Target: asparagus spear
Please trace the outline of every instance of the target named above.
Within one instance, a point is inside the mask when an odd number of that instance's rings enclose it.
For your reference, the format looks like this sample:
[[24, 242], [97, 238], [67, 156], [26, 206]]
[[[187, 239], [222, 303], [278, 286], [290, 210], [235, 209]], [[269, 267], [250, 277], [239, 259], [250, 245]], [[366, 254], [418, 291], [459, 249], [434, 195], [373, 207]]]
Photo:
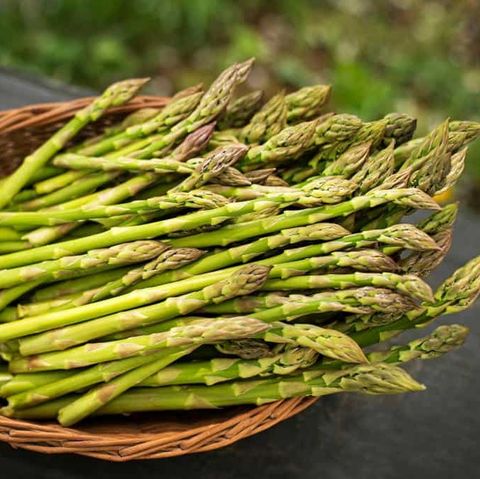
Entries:
[[293, 123], [301, 121], [305, 121], [313, 119], [319, 115], [323, 107], [329, 100], [331, 92], [331, 85], [313, 85], [315, 86], [304, 87], [290, 94], [286, 95], [285, 100], [288, 112], [287, 119], [289, 123]]
[[425, 252], [415, 252], [402, 259], [399, 264], [404, 271], [411, 274], [416, 274], [420, 276], [426, 276], [432, 272], [444, 259], [450, 248], [452, 240], [453, 231], [452, 229], [448, 229], [431, 236], [440, 248], [440, 250]]
[[332, 162], [322, 171], [322, 176], [339, 175], [349, 178], [356, 172], [361, 170], [367, 159], [371, 146], [369, 142], [362, 143], [352, 146], [339, 156], [336, 160]]
[[281, 131], [286, 126], [287, 120], [287, 106], [285, 100], [285, 94], [281, 92], [270, 99], [253, 117], [248, 124], [243, 127], [238, 136], [241, 141], [248, 144], [263, 143]]
[[376, 187], [380, 187], [384, 180], [394, 173], [394, 158], [393, 154], [394, 150], [394, 145], [392, 142], [391, 144], [368, 159], [351, 178], [352, 181], [359, 185], [360, 191], [364, 193], [367, 192]]
[[99, 287], [111, 281], [119, 278], [128, 272], [130, 268], [127, 266], [92, 274], [85, 277], [58, 282], [53, 285], [47, 285], [44, 287], [37, 289], [32, 295], [32, 302], [42, 302], [60, 298], [59, 297], [77, 294], [87, 290]]
[[398, 364], [417, 359], [431, 359], [436, 358], [459, 347], [464, 343], [469, 332], [468, 328], [461, 325], [454, 324], [450, 325], [442, 325], [437, 328], [430, 334], [424, 337], [411, 341], [405, 345], [394, 346], [387, 351], [372, 352], [368, 354], [368, 359], [372, 362], [384, 362], [392, 364]]
[[467, 146], [465, 148], [452, 155], [450, 158], [450, 169], [446, 175], [443, 182], [440, 187], [440, 188], [436, 190], [435, 194], [441, 194], [447, 191], [455, 185], [458, 181], [465, 167], [465, 160], [467, 152]]
[[[207, 211], [201, 211], [179, 217], [137, 226], [115, 228], [108, 231], [87, 237], [39, 247], [28, 250], [10, 254], [0, 257], [0, 268], [13, 267], [84, 252], [93, 248], [109, 246], [123, 242], [155, 237], [181, 230], [187, 230], [203, 225], [216, 224], [229, 218], [271, 207], [284, 202], [283, 194], [265, 201], [261, 200], [233, 203]], [[389, 202], [393, 202], [413, 208], [428, 208], [439, 209], [438, 205], [426, 195], [415, 189], [399, 189], [395, 190], [378, 190], [363, 196], [359, 196], [347, 202], [292, 213], [268, 227], [264, 223], [269, 220], [262, 220], [253, 227], [252, 222], [246, 224], [248, 228], [247, 234], [244, 238], [276, 231], [286, 228], [310, 224], [351, 213], [358, 210], [372, 207]], [[221, 239], [220, 244], [227, 244], [224, 238], [219, 237], [218, 232], [213, 232], [216, 244]], [[245, 230], [236, 226], [237, 233]], [[189, 238], [194, 238], [199, 235], [194, 235]], [[209, 232], [202, 235], [211, 235]]]
[[63, 257], [57, 260], [47, 261], [31, 266], [27, 266], [0, 271], [0, 288], [7, 288], [31, 281], [51, 281], [77, 275], [79, 272], [84, 274], [88, 270], [101, 268], [107, 266], [112, 266], [136, 263], [151, 259], [157, 256], [168, 248], [166, 244], [155, 241], [138, 241], [134, 242], [121, 244], [103, 249], [97, 249], [89, 250], [85, 255], [71, 256]]
[[123, 170], [130, 171], [153, 171], [160, 174], [165, 173], [191, 174], [194, 168], [184, 163], [175, 160], [154, 158], [147, 160], [141, 160], [133, 158], [123, 157], [118, 157], [114, 159], [109, 159], [105, 157], [92, 157], [71, 153], [66, 153], [56, 157], [53, 163], [58, 166], [69, 168], [83, 170], [81, 169], [113, 171]]
[[263, 100], [263, 91], [257, 90], [242, 96], [229, 104], [228, 104], [224, 112], [220, 117], [218, 123], [219, 130], [223, 130], [231, 128], [239, 128], [244, 127], [261, 107]]
[[248, 152], [246, 156], [240, 163], [241, 169], [245, 171], [256, 169], [265, 165], [276, 164], [286, 161], [294, 160], [314, 146], [314, 138], [317, 121], [314, 120], [309, 122], [303, 122], [283, 129], [278, 134], [274, 135], [263, 144], [252, 147]]
[[46, 371], [60, 369], [71, 369], [84, 367], [99, 363], [137, 356], [144, 356], [164, 348], [181, 347], [190, 347], [202, 344], [214, 343], [225, 339], [253, 337], [267, 330], [269, 326], [261, 321], [246, 317], [238, 317], [225, 320], [204, 319], [184, 327], [173, 328], [167, 332], [154, 335], [137, 336], [124, 340], [112, 341], [105, 343], [98, 343], [94, 346], [88, 344], [63, 351], [53, 352], [31, 357], [14, 359], [10, 364], [12, 372]]
[[[321, 224], [326, 226], [325, 233], [331, 231], [333, 235], [333, 240], [323, 243], [286, 250], [282, 253], [260, 261], [259, 264], [273, 265], [269, 278], [288, 277], [297, 274], [301, 271], [310, 271], [326, 265], [342, 265], [360, 270], [371, 268], [373, 271], [386, 269], [390, 269], [391, 264], [377, 255], [364, 255], [363, 259], [353, 252], [343, 255], [336, 255], [317, 259], [316, 256], [329, 254], [333, 252], [349, 248], [360, 248], [372, 245], [379, 242], [389, 246], [395, 252], [400, 248], [419, 250], [433, 250], [438, 249], [438, 245], [427, 235], [410, 224], [403, 224], [383, 229], [360, 232], [340, 238], [336, 235], [341, 234], [341, 230], [330, 230], [330, 224]], [[216, 256], [207, 256], [189, 267], [157, 276], [151, 280], [139, 283], [138, 287], [153, 286], [168, 283], [217, 269], [223, 265], [231, 264], [222, 259], [219, 263], [215, 262], [210, 263], [210, 259], [235, 256], [237, 251], [242, 252], [242, 247], [227, 250]], [[253, 250], [255, 244], [269, 242], [265, 238], [251, 244]], [[249, 245], [245, 245], [243, 252], [248, 252]], [[364, 267], [360, 266], [364, 261]]]
[[262, 169], [252, 170], [244, 173], [245, 177], [253, 184], [265, 184], [265, 181], [277, 170], [274, 168], [266, 168]]
[[74, 117], [33, 153], [25, 158], [23, 164], [2, 184], [2, 195], [0, 199], [0, 209], [6, 206], [16, 194], [29, 182], [33, 175], [47, 163], [52, 157], [57, 152], [86, 125], [98, 119], [109, 107], [120, 105], [126, 102], [135, 95], [138, 90], [148, 81], [144, 79], [134, 79], [113, 84], [99, 97], [90, 104], [76, 113]]
[[210, 183], [215, 183], [230, 186], [248, 186], [253, 183], [241, 172], [237, 169], [233, 167], [228, 167], [223, 171], [219, 175], [215, 177], [210, 179]]
[[48, 312], [64, 310], [76, 307], [105, 299], [122, 293], [126, 288], [130, 287], [140, 280], [151, 278], [162, 272], [180, 267], [200, 257], [204, 253], [199, 250], [192, 248], [178, 248], [176, 249], [168, 249], [160, 254], [153, 260], [147, 263], [142, 267], [131, 269], [126, 269], [115, 270], [115, 275], [110, 275], [111, 281], [105, 282], [110, 277], [106, 276], [99, 284], [92, 284], [92, 286], [102, 286], [93, 288], [71, 295], [64, 295], [60, 299], [47, 301], [39, 303], [25, 304], [19, 304], [14, 311], [7, 315], [9, 317], [5, 321], [12, 321], [23, 317], [40, 315]]
[[294, 198], [299, 197], [297, 204], [306, 205], [319, 202], [327, 204], [332, 204], [339, 203], [354, 192], [358, 188], [357, 184], [352, 181], [340, 177], [332, 176], [319, 177], [303, 185], [301, 189], [281, 186], [252, 185], [248, 188], [242, 187], [230, 187], [213, 185], [205, 187], [214, 192], [239, 201], [259, 198], [266, 199], [284, 193], [287, 202], [290, 195]]
[[[351, 336], [364, 347], [388, 339], [404, 330], [425, 325], [440, 315], [460, 312], [468, 308], [476, 299], [480, 291], [480, 258], [476, 257], [460, 268], [439, 287], [435, 293], [434, 301], [424, 303], [421, 308], [407, 313], [398, 318], [384, 318], [383, 325], [381, 316], [379, 325], [375, 325], [375, 321], [372, 322], [371, 318], [365, 318], [365, 322], [356, 333], [353, 329]], [[369, 323], [373, 327], [368, 327]]]
[[[118, 331], [126, 330], [174, 318], [178, 316], [187, 314], [212, 302], [222, 302], [235, 296], [249, 294], [261, 287], [267, 277], [270, 267], [254, 264], [245, 266], [234, 272], [225, 279], [215, 282], [198, 291], [181, 296], [171, 297], [167, 300], [138, 309], [124, 311], [81, 324], [73, 325], [53, 330], [42, 335], [32, 336], [31, 341], [25, 341], [21, 346], [22, 354], [27, 355], [42, 351], [50, 351], [58, 349], [65, 349], [74, 345], [83, 343], [91, 339], [99, 338]], [[35, 325], [30, 325], [27, 329], [40, 331], [42, 323], [37, 316]], [[25, 326], [17, 324], [17, 329], [25, 329]], [[61, 321], [57, 326], [68, 324], [68, 322]], [[98, 305], [102, 303], [94, 303], [83, 307]], [[152, 301], [152, 295], [148, 295], [148, 302]], [[15, 323], [8, 323], [1, 326], [11, 326]], [[55, 326], [50, 319], [50, 328]], [[114, 302], [118, 298], [112, 298], [109, 302]], [[142, 296], [142, 293], [137, 292], [136, 296]]]
[[168, 249], [162, 252], [155, 258], [142, 267], [131, 269], [124, 275], [120, 278], [112, 281], [97, 289], [86, 291], [78, 297], [68, 302], [62, 304], [59, 308], [54, 309], [66, 309], [97, 301], [118, 295], [126, 289], [132, 286], [143, 279], [149, 279], [162, 272], [179, 268], [199, 258], [203, 253], [202, 251], [194, 248], [177, 248], [175, 249]]
[[40, 285], [42, 281], [31, 281], [15, 286], [11, 288], [0, 290], [0, 310], [4, 309], [7, 306], [14, 301], [28, 292], [34, 289]]
[[[189, 246], [198, 247], [205, 247], [217, 245], [225, 246], [235, 241], [239, 241], [249, 238], [270, 233], [282, 229], [316, 223], [343, 216], [347, 216], [352, 213], [391, 202], [398, 205], [419, 209], [439, 209], [439, 206], [423, 193], [415, 189], [395, 189], [393, 190], [376, 190], [364, 195], [355, 197], [351, 200], [334, 205], [328, 205], [301, 211], [290, 212], [286, 215], [281, 215], [270, 218], [252, 221], [243, 225], [226, 226], [214, 232], [197, 234], [184, 238], [179, 238], [171, 241], [172, 245], [185, 247]], [[2, 260], [0, 257], [0, 265]]]
[[[448, 125], [449, 130], [448, 139], [449, 151], [455, 153], [480, 136], [480, 123], [471, 121], [450, 121]], [[395, 150], [395, 159], [397, 165], [401, 164], [412, 155], [412, 153], [418, 150], [428, 137], [424, 137], [411, 140], [401, 146]]]
[[144, 200], [138, 200], [127, 203], [112, 205], [85, 206], [74, 209], [69, 209], [62, 211], [16, 212], [0, 212], [0, 223], [18, 226], [27, 225], [66, 225], [70, 226], [71, 222], [91, 219], [108, 218], [132, 213], [141, 214], [163, 210], [179, 208], [209, 209], [223, 206], [227, 204], [228, 200], [222, 196], [207, 190], [195, 190], [187, 193], [173, 191], [164, 196], [154, 197]]
[[219, 357], [209, 360], [179, 363], [165, 368], [140, 383], [140, 387], [156, 387], [168, 385], [197, 384], [211, 385], [230, 380], [245, 379], [258, 376], [285, 375], [290, 374], [296, 371], [313, 365], [318, 357], [318, 353], [309, 348], [294, 346], [288, 346], [273, 356], [256, 359], [224, 358]]
[[[309, 302], [318, 303], [318, 313], [322, 308], [322, 312], [343, 310], [345, 311], [366, 308], [377, 308], [383, 312], [398, 307], [405, 310], [413, 309], [415, 303], [405, 297], [386, 289], [369, 287], [363, 287], [317, 293], [311, 296], [304, 296], [300, 294], [291, 294], [287, 295], [277, 292], [251, 296], [247, 296], [227, 301], [217, 305], [212, 305], [202, 308], [201, 312], [220, 314], [239, 314], [254, 313], [281, 306], [285, 306], [285, 312], [289, 306], [300, 303], [300, 308]], [[282, 321], [286, 317], [282, 314]]]
[[332, 288], [343, 288], [363, 286], [373, 286], [389, 288], [400, 292], [419, 300], [428, 301], [433, 299], [432, 293], [430, 287], [419, 278], [413, 275], [399, 275], [395, 273], [383, 272], [385, 273], [372, 273], [357, 272], [349, 274], [333, 274], [302, 276], [293, 277], [285, 279], [272, 279], [267, 281], [261, 288], [268, 291]]
[[129, 144], [134, 140], [147, 137], [153, 133], [164, 131], [176, 124], [190, 115], [198, 105], [203, 95], [203, 91], [192, 91], [189, 95], [176, 96], [153, 118], [139, 124], [132, 125], [121, 130], [118, 134], [106, 139], [102, 141], [78, 150], [75, 152], [88, 156], [100, 156], [112, 151], [119, 150], [123, 147]]
[[[144, 356], [134, 356], [99, 364], [80, 370], [47, 371], [42, 373], [27, 373], [15, 375], [14, 378], [19, 377], [18, 381], [13, 381], [11, 386], [4, 385], [7, 392], [11, 389], [18, 391], [8, 396], [8, 409], [21, 409], [40, 404], [64, 395], [84, 389], [99, 383], [108, 383], [116, 377], [149, 363], [156, 361], [167, 361], [171, 358], [179, 358], [190, 352], [195, 348], [177, 347], [172, 347]], [[33, 387], [24, 388], [33, 383]]]
[[[312, 396], [317, 397], [342, 392], [359, 392], [365, 394], [392, 394], [425, 390], [424, 386], [415, 381], [403, 370], [395, 366], [380, 363], [373, 365], [357, 365], [339, 372], [325, 371], [321, 369], [302, 374], [287, 377], [225, 383], [209, 386], [202, 385], [165, 387], [158, 390], [154, 388], [139, 388], [120, 396], [103, 408], [97, 411], [98, 414], [117, 414], [147, 411], [194, 409], [206, 409], [245, 404], [260, 405], [287, 398]], [[72, 396], [33, 408], [12, 412], [15, 418], [55, 418], [60, 409], [68, 404], [77, 396]]]
[[70, 426], [80, 421], [125, 392], [153, 374], [172, 363], [181, 357], [191, 352], [193, 349], [185, 349], [177, 354], [173, 353], [165, 357], [154, 360], [129, 371], [111, 380], [106, 384], [102, 384], [91, 390], [59, 411], [58, 420], [63, 426]]
[[[258, 359], [268, 357], [272, 357], [274, 354], [274, 350], [278, 348], [278, 344], [271, 349], [271, 345], [260, 339], [235, 339], [237, 340], [224, 341], [221, 343], [215, 345], [215, 349], [225, 355], [232, 355], [237, 356], [243, 359]], [[283, 348], [283, 345], [279, 346]]]
[[441, 210], [436, 212], [418, 224], [418, 228], [424, 232], [430, 235], [434, 235], [452, 228], [456, 220], [458, 212], [458, 203], [453, 203], [445, 205]]
[[[290, 374], [296, 370], [311, 367], [317, 358], [317, 353], [310, 349], [299, 347], [287, 347], [286, 349], [268, 357], [256, 359], [226, 358], [215, 358], [210, 360], [186, 362], [167, 367], [138, 384], [142, 387], [156, 387], [172, 385], [197, 384], [205, 384], [209, 386], [226, 381], [256, 377]], [[459, 347], [463, 344], [468, 334], [468, 328], [456, 324], [439, 326], [431, 335], [411, 341], [405, 345], [395, 346], [386, 351], [369, 353], [367, 357], [370, 362], [375, 363], [381, 362], [395, 365], [416, 359], [430, 359], [438, 357]], [[337, 360], [323, 360], [322, 368], [345, 366]], [[308, 370], [302, 373], [308, 377]]]
[[386, 125], [383, 138], [383, 143], [386, 147], [393, 140], [397, 146], [411, 140], [416, 128], [417, 120], [409, 115], [400, 113], [390, 113], [384, 116], [384, 120], [386, 120]]
[[[198, 275], [160, 287], [137, 291], [112, 299], [58, 313], [54, 312], [36, 317], [35, 323], [10, 324], [0, 325], [0, 339], [6, 340], [101, 316], [119, 311], [133, 308], [169, 297], [200, 289], [213, 283], [224, 279], [240, 267], [235, 267], [202, 275]], [[281, 254], [260, 261], [261, 264], [274, 265], [269, 275], [273, 278], [287, 277], [298, 273], [300, 266], [307, 271], [316, 267], [318, 263], [309, 261], [292, 263], [312, 256], [319, 255], [357, 245], [364, 246], [379, 241], [392, 246], [395, 252], [400, 247], [419, 249], [433, 249], [438, 248], [431, 238], [410, 225], [397, 225], [388, 229], [359, 233], [326, 243], [288, 250]], [[165, 281], [164, 273], [148, 281], [161, 284]], [[145, 285], [139, 282], [138, 287]], [[166, 283], [172, 280], [168, 277]]]
[[[157, 176], [151, 173], [145, 173], [106, 190], [98, 192], [92, 196], [77, 199], [56, 207], [54, 209], [67, 209], [84, 205], [94, 206], [105, 205], [116, 203], [134, 195], [156, 182]], [[180, 144], [170, 156], [174, 159], [182, 161], [202, 150], [210, 138], [212, 131], [212, 125], [206, 125], [187, 136], [182, 144]], [[57, 227], [41, 228], [26, 235], [27, 239], [34, 244], [46, 244], [64, 235], [68, 232], [75, 228], [78, 224], [72, 222], [69, 226], [63, 225]], [[116, 175], [116, 173], [108, 173], [112, 175]]]
[[220, 147], [208, 154], [204, 161], [193, 171], [191, 175], [184, 180], [172, 190], [186, 192], [197, 188], [210, 181], [211, 178], [215, 178], [229, 167], [236, 163], [238, 160], [244, 156], [248, 148], [242, 144], [236, 144], [223, 147]]

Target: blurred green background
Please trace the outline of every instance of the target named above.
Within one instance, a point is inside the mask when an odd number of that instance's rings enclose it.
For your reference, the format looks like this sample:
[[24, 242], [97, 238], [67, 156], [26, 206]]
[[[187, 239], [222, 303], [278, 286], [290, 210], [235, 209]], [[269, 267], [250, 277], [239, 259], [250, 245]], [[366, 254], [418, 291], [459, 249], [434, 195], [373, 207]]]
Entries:
[[[293, 88], [319, 82], [333, 84], [332, 108], [355, 113], [365, 119], [375, 119], [392, 110], [407, 112], [419, 118], [419, 131], [424, 131], [448, 116], [457, 119], [480, 119], [480, 0], [241, 0], [0, 0], [0, 64], [33, 71], [73, 84], [99, 89], [116, 79], [142, 75], [152, 75], [151, 91], [166, 94], [199, 81], [209, 82], [228, 63], [252, 56], [257, 57], [257, 65], [249, 81], [249, 86], [271, 92], [280, 87]], [[469, 161], [471, 176], [480, 182], [480, 146], [473, 146]]]

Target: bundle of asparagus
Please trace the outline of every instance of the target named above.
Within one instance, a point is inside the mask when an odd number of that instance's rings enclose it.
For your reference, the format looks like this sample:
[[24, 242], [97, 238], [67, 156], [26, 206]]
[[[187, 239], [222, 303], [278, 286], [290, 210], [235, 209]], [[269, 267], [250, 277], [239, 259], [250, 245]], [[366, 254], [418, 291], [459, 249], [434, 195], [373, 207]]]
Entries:
[[[252, 60], [228, 67], [206, 91], [197, 86], [177, 93], [163, 110], [140, 109], [94, 138], [75, 144], [75, 136], [85, 125], [98, 119], [110, 106], [127, 102], [146, 81], [131, 80], [114, 84], [24, 160], [18, 171], [0, 182], [0, 353], [3, 360], [0, 394], [5, 400], [1, 413], [16, 418], [57, 418], [62, 425], [72, 425], [91, 415], [259, 404], [291, 397], [316, 396], [350, 391], [368, 394], [393, 394], [425, 388], [398, 365], [411, 360], [438, 357], [462, 344], [469, 330], [459, 325], [443, 326], [414, 342], [367, 353], [362, 348], [385, 341], [406, 330], [424, 326], [441, 316], [469, 308], [480, 292], [480, 256], [459, 269], [433, 293], [423, 278], [445, 258], [449, 248], [458, 205], [439, 206], [432, 196], [453, 186], [462, 172], [468, 143], [480, 136], [480, 123], [447, 120], [426, 136], [412, 140], [417, 121], [406, 114], [390, 113], [380, 120], [365, 122], [353, 115], [325, 112], [331, 86], [317, 84], [286, 95], [283, 91], [264, 103], [262, 91], [235, 98], [235, 88], [247, 78]], [[401, 220], [415, 210], [434, 210], [426, 219], [415, 225]]]

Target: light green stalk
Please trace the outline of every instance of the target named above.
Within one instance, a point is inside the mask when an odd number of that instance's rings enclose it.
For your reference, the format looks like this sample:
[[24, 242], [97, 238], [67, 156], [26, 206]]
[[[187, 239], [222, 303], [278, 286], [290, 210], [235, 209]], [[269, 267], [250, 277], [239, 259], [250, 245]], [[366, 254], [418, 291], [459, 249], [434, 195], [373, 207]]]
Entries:
[[237, 358], [224, 358], [220, 357], [209, 360], [186, 362], [167, 367], [141, 382], [139, 386], [144, 387], [156, 387], [168, 385], [197, 384], [211, 385], [235, 379], [246, 379], [258, 376], [285, 375], [290, 374], [296, 371], [313, 365], [318, 357], [318, 353], [308, 348], [293, 346], [288, 346], [270, 357], [248, 360]]
[[[80, 221], [103, 218], [109, 218], [131, 214], [141, 215], [147, 213], [152, 213], [164, 210], [185, 208], [204, 209], [218, 208], [227, 204], [228, 200], [214, 192], [202, 190], [196, 190], [187, 192], [173, 191], [163, 196], [112, 205], [87, 205], [74, 209], [59, 211], [17, 212], [0, 212], [0, 224], [20, 226], [25, 225], [69, 225], [74, 221]], [[27, 234], [28, 238], [32, 238], [32, 234]]]
[[367, 317], [352, 326], [351, 336], [364, 347], [379, 342], [384, 341], [407, 329], [424, 326], [441, 315], [461, 312], [473, 304], [480, 292], [480, 257], [476, 257], [460, 268], [439, 287], [435, 293], [434, 301], [423, 303], [421, 308], [396, 317]]
[[7, 288], [32, 281], [51, 281], [87, 273], [91, 269], [95, 270], [99, 268], [142, 262], [154, 258], [169, 247], [165, 244], [160, 242], [148, 240], [122, 244], [103, 249], [93, 249], [82, 255], [63, 257], [57, 260], [47, 261], [30, 266], [26, 266], [5, 270], [0, 270], [0, 288]]
[[0, 196], [0, 209], [6, 206], [10, 201], [31, 179], [34, 174], [40, 169], [84, 127], [88, 124], [98, 119], [109, 107], [120, 105], [126, 102], [135, 95], [138, 90], [148, 81], [144, 79], [134, 79], [113, 84], [99, 97], [90, 104], [76, 113], [74, 117], [33, 153], [25, 158], [21, 166], [11, 175], [7, 179], [2, 186], [2, 193]]
[[[288, 398], [313, 396], [318, 397], [343, 392], [357, 392], [365, 394], [393, 394], [425, 390], [425, 387], [417, 382], [403, 370], [395, 366], [380, 363], [372, 365], [359, 365], [340, 371], [325, 371], [320, 368], [290, 377], [272, 378], [219, 384], [211, 386], [200, 385], [164, 387], [158, 390], [154, 388], [139, 388], [122, 395], [97, 412], [99, 414], [118, 414], [148, 411], [198, 409], [215, 409], [223, 407], [246, 404], [260, 405]], [[22, 411], [14, 412], [14, 418], [55, 418], [60, 409], [70, 403], [77, 396], [73, 396]]]
[[190, 347], [202, 344], [207, 344], [235, 338], [242, 338], [255, 337], [270, 327], [261, 321], [246, 317], [238, 317], [224, 320], [207, 319], [201, 320], [184, 327], [173, 328], [167, 332], [151, 335], [137, 336], [124, 340], [87, 344], [63, 351], [52, 352], [25, 358], [18, 358], [11, 361], [10, 368], [12, 372], [46, 371], [60, 369], [72, 369], [134, 356], [144, 356], [161, 349], [175, 347]]
[[[270, 267], [252, 264], [245, 266], [229, 275], [225, 280], [215, 282], [199, 291], [176, 297], [171, 297], [165, 301], [138, 309], [124, 311], [87, 322], [53, 330], [37, 336], [32, 336], [29, 341], [25, 340], [20, 347], [23, 355], [37, 354], [37, 352], [51, 351], [68, 348], [75, 345], [84, 343], [92, 339], [103, 337], [116, 332], [144, 326], [157, 322], [165, 321], [183, 315], [188, 314], [212, 302], [221, 302], [236, 296], [249, 294], [261, 287], [267, 278]], [[37, 316], [35, 323], [40, 323]], [[34, 326], [38, 329], [38, 324]]]

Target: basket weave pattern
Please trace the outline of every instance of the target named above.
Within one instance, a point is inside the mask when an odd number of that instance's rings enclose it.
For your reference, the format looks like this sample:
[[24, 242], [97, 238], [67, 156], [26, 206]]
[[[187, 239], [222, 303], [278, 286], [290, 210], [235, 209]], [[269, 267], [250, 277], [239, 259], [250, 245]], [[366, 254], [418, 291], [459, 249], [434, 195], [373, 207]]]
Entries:
[[[314, 398], [297, 398], [277, 402], [257, 407], [241, 407], [212, 411], [199, 411], [172, 413], [155, 413], [112, 418], [101, 418], [88, 421], [75, 428], [66, 428], [51, 422], [38, 423], [12, 419], [0, 416], [0, 440], [8, 443], [12, 446], [44, 453], [73, 453], [118, 462], [142, 459], [155, 459], [217, 449], [264, 430], [304, 410], [315, 402]], [[87, 104], [90, 99], [85, 98], [68, 102], [41, 104], [0, 112], [0, 177], [14, 170], [25, 156], [36, 148], [78, 110]], [[145, 107], [163, 107], [167, 101], [164, 97], [140, 96], [125, 106], [114, 108], [100, 120], [84, 129], [76, 139], [80, 140], [99, 133], [104, 127], [117, 122], [134, 110]]]

